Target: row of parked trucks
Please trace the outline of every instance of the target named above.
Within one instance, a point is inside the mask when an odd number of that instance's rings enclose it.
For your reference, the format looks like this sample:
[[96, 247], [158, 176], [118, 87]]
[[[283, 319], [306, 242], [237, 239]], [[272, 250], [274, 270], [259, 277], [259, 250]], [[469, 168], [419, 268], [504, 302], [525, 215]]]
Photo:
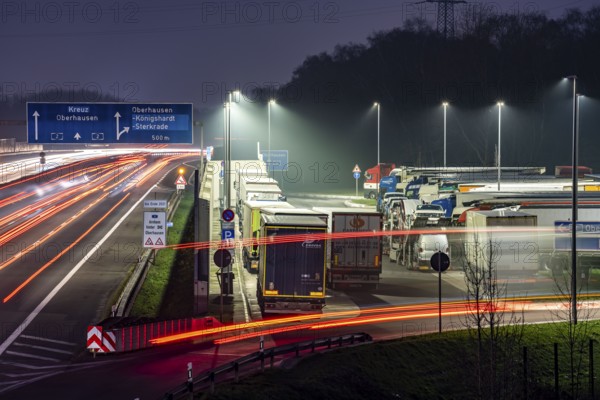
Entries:
[[[381, 272], [381, 236], [373, 233], [381, 231], [382, 221], [380, 213], [349, 208], [295, 208], [287, 202], [257, 201], [243, 201], [244, 210], [242, 220], [243, 264], [246, 269], [257, 274], [257, 298], [264, 313], [289, 312], [313, 312], [321, 310], [325, 305], [326, 287], [337, 288], [342, 285], [376, 286]], [[356, 238], [353, 233], [370, 233]]]
[[[533, 274], [541, 270], [548, 270], [558, 274], [571, 269], [572, 189], [570, 176], [573, 170], [568, 167], [556, 167], [553, 175], [544, 175], [545, 168], [510, 168], [503, 172], [502, 191], [498, 190], [497, 177], [477, 180], [485, 170], [479, 171], [469, 168], [471, 180], [460, 174], [460, 166], [453, 169], [400, 167], [389, 169], [394, 165], [382, 164], [379, 170], [388, 169], [389, 176], [380, 179], [378, 208], [384, 213], [384, 226], [389, 230], [418, 228], [422, 233], [431, 228], [430, 235], [443, 233], [445, 226], [461, 226], [465, 228], [460, 234], [460, 253], [464, 255], [463, 261], [454, 259], [455, 264], [466, 262], [483, 265], [491, 261], [500, 273], [514, 274], [519, 273]], [[584, 277], [589, 277], [589, 268], [600, 268], [600, 184], [589, 168], [579, 167], [579, 197], [577, 227], [577, 264]], [[425, 247], [413, 242], [420, 240], [419, 235], [390, 235], [385, 243], [384, 252], [389, 254], [391, 260], [410, 266], [414, 259], [410, 252]], [[436, 222], [416, 222], [414, 210], [410, 211], [407, 200], [384, 201], [392, 193], [398, 199], [407, 199], [442, 206], [445, 216]], [[365, 183], [365, 196], [372, 194]], [[459, 173], [458, 178], [450, 176], [449, 172]], [[445, 240], [438, 240], [440, 251]]]
[[239, 217], [239, 226], [243, 244], [242, 249], [243, 266], [249, 271], [257, 274], [257, 298], [262, 311], [266, 313], [287, 313], [320, 312], [326, 304], [326, 287], [337, 289], [340, 285], [369, 287], [378, 285], [382, 267], [381, 261], [382, 241], [378, 233], [382, 230], [382, 217], [380, 213], [368, 210], [352, 208], [298, 208], [285, 201], [285, 197], [277, 189], [277, 182], [267, 177], [265, 172], [259, 169], [242, 171], [236, 178], [238, 194], [237, 213]]

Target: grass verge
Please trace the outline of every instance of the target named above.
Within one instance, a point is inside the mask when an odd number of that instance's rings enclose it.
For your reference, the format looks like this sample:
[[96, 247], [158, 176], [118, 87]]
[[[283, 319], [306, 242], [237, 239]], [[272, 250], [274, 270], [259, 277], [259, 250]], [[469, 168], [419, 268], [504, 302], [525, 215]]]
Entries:
[[[553, 343], [559, 343], [559, 384], [560, 398], [590, 398], [588, 372], [587, 345], [590, 339], [598, 340], [600, 326], [599, 322], [589, 322], [588, 334], [581, 340], [583, 347], [578, 356], [582, 358], [576, 375], [579, 379], [577, 388], [571, 387], [569, 363], [569, 347], [564, 335], [567, 324], [561, 323], [525, 326], [520, 340], [505, 340], [503, 351], [494, 356], [495, 374], [490, 378], [489, 345], [482, 346], [484, 357], [478, 357], [476, 340], [465, 331], [455, 331], [442, 334], [409, 337], [399, 340], [382, 342], [305, 356], [291, 369], [267, 369], [265, 373], [246, 378], [236, 384], [232, 383], [217, 386], [215, 394], [201, 394], [197, 398], [210, 399], [345, 399], [454, 399], [521, 398], [536, 399], [554, 398], [554, 368]], [[523, 345], [528, 347], [527, 376], [523, 375]], [[599, 360], [595, 360], [595, 375], [600, 374]], [[505, 346], [511, 346], [509, 355]]]
[[[131, 310], [130, 316], [169, 319], [184, 317], [192, 314], [193, 289], [192, 285], [193, 277], [193, 250], [177, 250], [166, 248], [157, 251], [153, 264], [149, 266], [148, 273]], [[167, 232], [167, 243], [172, 244], [190, 242], [194, 241], [193, 217], [193, 191], [189, 190], [184, 193], [172, 219], [173, 225]]]

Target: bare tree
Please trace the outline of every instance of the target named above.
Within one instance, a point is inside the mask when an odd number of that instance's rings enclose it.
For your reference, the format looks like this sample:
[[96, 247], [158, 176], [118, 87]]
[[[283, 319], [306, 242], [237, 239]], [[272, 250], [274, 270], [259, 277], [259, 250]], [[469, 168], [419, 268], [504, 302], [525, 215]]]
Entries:
[[[583, 369], [586, 364], [588, 354], [586, 350], [591, 330], [588, 321], [594, 317], [592, 307], [585, 307], [585, 301], [581, 295], [587, 288], [589, 276], [589, 269], [583, 269], [583, 273], [577, 284], [577, 296], [575, 304], [576, 311], [573, 307], [573, 296], [571, 284], [572, 272], [569, 268], [560, 268], [555, 270], [553, 276], [556, 294], [562, 299], [561, 307], [553, 312], [553, 317], [561, 324], [556, 324], [558, 337], [566, 343], [568, 352], [570, 398], [577, 399], [582, 397], [584, 385], [583, 378]], [[578, 317], [576, 322], [574, 319], [574, 310]]]
[[467, 256], [464, 262], [464, 276], [467, 290], [466, 295], [468, 311], [464, 323], [471, 336], [477, 342], [476, 361], [476, 366], [478, 390], [479, 397], [489, 399], [514, 397], [513, 389], [517, 387], [516, 382], [518, 378], [515, 373], [518, 356], [521, 346], [523, 330], [523, 316], [517, 314], [514, 310], [508, 311], [506, 296], [506, 284], [499, 283], [497, 273], [497, 259], [500, 248], [498, 244], [490, 240], [485, 246], [481, 246], [475, 235], [475, 242], [466, 244], [466, 252]]

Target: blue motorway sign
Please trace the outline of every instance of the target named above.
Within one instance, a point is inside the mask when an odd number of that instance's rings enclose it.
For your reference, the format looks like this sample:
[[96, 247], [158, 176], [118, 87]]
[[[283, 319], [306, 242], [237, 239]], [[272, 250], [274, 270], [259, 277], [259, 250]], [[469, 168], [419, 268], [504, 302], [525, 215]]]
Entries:
[[[577, 239], [576, 246], [578, 251], [595, 251], [600, 250], [600, 222], [578, 221], [577, 224]], [[571, 250], [571, 243], [572, 221], [555, 221], [555, 250]]]
[[270, 171], [288, 171], [288, 150], [273, 150], [269, 151], [267, 150], [263, 152], [263, 160], [267, 165], [267, 169]]
[[161, 144], [170, 143], [180, 144], [184, 143], [189, 144], [193, 143], [192, 134], [192, 103], [173, 104], [101, 103], [46, 103], [28, 102], [27, 107], [27, 130], [29, 143], [58, 144], [70, 144], [153, 143]]

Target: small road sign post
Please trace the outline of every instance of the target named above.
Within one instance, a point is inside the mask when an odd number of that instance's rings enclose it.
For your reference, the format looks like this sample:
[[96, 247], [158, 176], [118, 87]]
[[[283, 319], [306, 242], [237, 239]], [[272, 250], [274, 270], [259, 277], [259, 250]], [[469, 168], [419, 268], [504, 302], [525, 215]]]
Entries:
[[441, 273], [447, 269], [450, 264], [450, 260], [449, 256], [441, 251], [438, 251], [431, 256], [430, 263], [431, 267], [438, 272], [438, 315], [439, 333], [443, 332], [442, 331], [442, 284]]
[[358, 165], [359, 164], [356, 164], [352, 172], [353, 172], [353, 176], [355, 180], [355, 195], [358, 196], [358, 180], [360, 177], [361, 170], [360, 169]]
[[176, 181], [175, 182], [177, 191], [178, 190], [184, 190], [187, 183], [183, 175], [179, 175]]

